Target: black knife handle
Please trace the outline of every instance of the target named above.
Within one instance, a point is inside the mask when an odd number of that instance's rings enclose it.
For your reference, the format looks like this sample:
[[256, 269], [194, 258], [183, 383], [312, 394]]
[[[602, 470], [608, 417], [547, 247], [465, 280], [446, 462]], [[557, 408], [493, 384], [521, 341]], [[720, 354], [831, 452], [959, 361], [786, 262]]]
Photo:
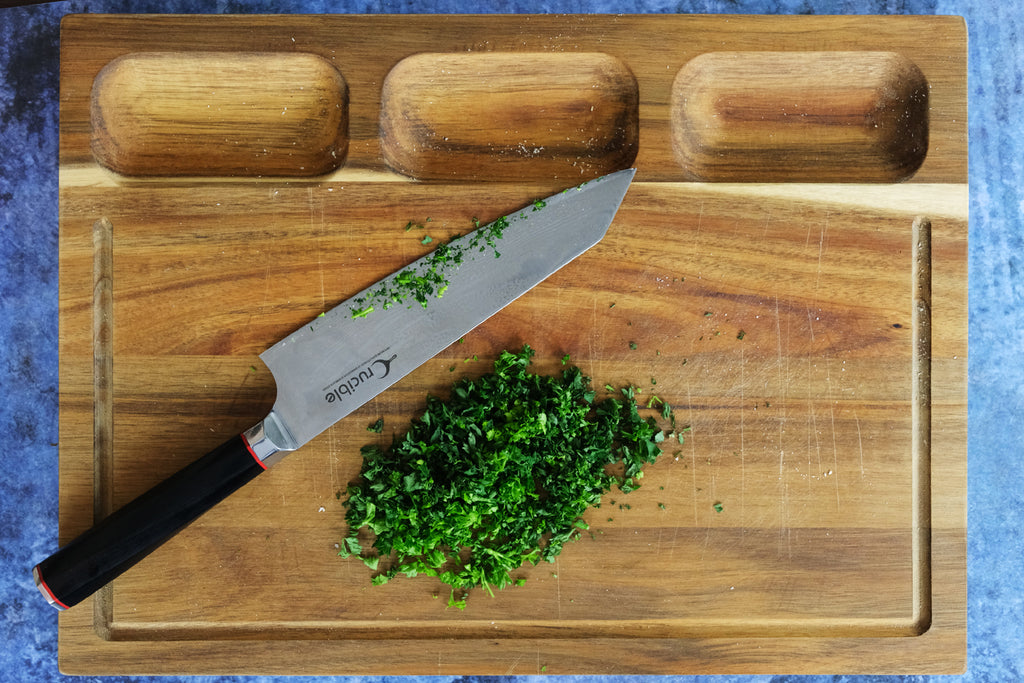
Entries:
[[36, 566], [33, 571], [36, 584], [50, 603], [59, 609], [66, 609], [79, 603], [131, 567], [219, 502], [265, 470], [267, 466], [255, 455], [244, 435], [238, 435], [108, 516]]

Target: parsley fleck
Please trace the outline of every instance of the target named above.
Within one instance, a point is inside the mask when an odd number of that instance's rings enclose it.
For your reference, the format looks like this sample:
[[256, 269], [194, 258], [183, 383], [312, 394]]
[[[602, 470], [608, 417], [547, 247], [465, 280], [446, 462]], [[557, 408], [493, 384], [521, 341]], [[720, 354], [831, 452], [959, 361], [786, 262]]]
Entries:
[[352, 318], [361, 318], [366, 316], [374, 310], [373, 306], [370, 305], [360, 309], [352, 309]]

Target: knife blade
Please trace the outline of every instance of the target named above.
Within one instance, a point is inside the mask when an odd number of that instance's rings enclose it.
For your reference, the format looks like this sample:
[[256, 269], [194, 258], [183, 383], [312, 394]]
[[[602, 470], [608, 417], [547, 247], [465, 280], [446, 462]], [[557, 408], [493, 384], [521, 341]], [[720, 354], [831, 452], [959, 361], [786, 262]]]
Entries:
[[[600, 241], [610, 226], [636, 171], [628, 168], [563, 191], [443, 245], [447, 258], [439, 275], [439, 249], [361, 291], [273, 345], [260, 355], [276, 381], [277, 397], [267, 417], [103, 519], [33, 568], [34, 583], [50, 604], [62, 611], [79, 603], [124, 572], [236, 490], [407, 375], [429, 359]], [[424, 285], [419, 295], [409, 288]]]

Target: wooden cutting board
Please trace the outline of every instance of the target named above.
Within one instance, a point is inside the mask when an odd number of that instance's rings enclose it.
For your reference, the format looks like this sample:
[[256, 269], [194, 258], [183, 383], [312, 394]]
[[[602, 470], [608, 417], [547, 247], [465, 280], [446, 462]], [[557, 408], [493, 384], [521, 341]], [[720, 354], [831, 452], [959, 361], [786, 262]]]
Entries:
[[[276, 390], [257, 353], [317, 314], [426, 252], [424, 235], [440, 240], [603, 172], [635, 166], [637, 179], [602, 243], [396, 385], [224, 502], [95, 597], [60, 616], [60, 668], [78, 674], [956, 673], [964, 668], [966, 572], [967, 172], [966, 25], [953, 17], [555, 16], [78, 16], [66, 17], [62, 29], [60, 148], [60, 534], [62, 542], [267, 413]], [[521, 569], [526, 585], [471, 598], [465, 611], [447, 609], [445, 587], [424, 576], [373, 587], [363, 563], [335, 556], [346, 531], [339, 492], [359, 474], [361, 445], [390, 439], [457, 378], [485, 373], [498, 351], [534, 346], [538, 372], [557, 372], [566, 352], [597, 385], [632, 383], [668, 402], [692, 433], [647, 469], [643, 487], [627, 496], [615, 491], [587, 517], [592, 527], [553, 564]], [[381, 416], [386, 425], [380, 437], [365, 428]]]

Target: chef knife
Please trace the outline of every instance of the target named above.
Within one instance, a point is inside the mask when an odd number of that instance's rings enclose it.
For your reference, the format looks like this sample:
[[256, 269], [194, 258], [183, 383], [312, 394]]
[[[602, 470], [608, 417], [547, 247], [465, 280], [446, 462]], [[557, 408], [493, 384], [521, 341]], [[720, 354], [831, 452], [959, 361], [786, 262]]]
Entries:
[[[61, 610], [74, 606], [123, 573], [198, 517], [272, 465], [354, 411], [601, 240], [610, 225], [635, 174], [629, 168], [571, 188], [452, 241], [447, 247], [462, 256], [459, 263], [443, 273], [445, 281], [427, 301], [395, 304], [393, 294], [408, 288], [410, 282], [437, 272], [438, 260], [428, 255], [334, 307], [260, 354], [278, 386], [275, 402], [267, 417], [105, 518], [33, 568], [34, 583], [50, 604]], [[480, 236], [494, 241], [492, 250]]]

